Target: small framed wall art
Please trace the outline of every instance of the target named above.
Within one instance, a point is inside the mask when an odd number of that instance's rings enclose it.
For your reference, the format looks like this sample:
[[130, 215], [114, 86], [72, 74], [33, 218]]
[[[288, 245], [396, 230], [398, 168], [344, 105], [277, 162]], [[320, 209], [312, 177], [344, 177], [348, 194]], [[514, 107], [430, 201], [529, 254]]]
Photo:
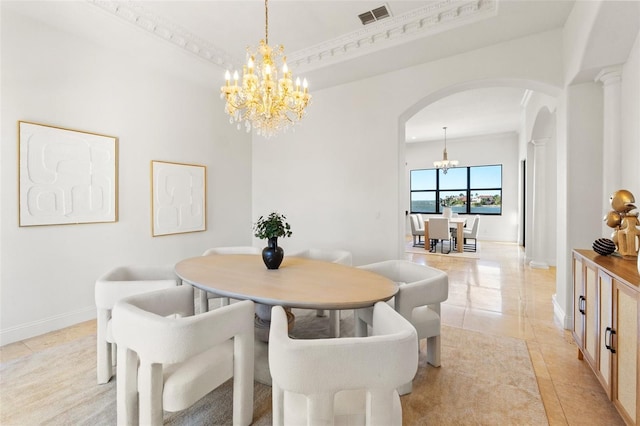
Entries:
[[18, 121], [19, 212], [19, 226], [30, 226], [114, 222], [118, 221], [118, 138], [104, 135], [23, 121]]
[[157, 236], [202, 231], [206, 231], [206, 166], [159, 161], [151, 161], [152, 193], [151, 201], [152, 207], [152, 236]]

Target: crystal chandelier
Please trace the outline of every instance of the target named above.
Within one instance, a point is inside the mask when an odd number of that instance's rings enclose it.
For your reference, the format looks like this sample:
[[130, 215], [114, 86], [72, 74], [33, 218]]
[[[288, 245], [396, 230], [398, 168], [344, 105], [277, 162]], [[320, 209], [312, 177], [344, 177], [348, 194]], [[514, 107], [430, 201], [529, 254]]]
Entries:
[[[239, 83], [239, 74], [235, 70], [233, 74], [233, 82], [229, 69], [225, 74], [226, 83], [221, 89], [221, 97], [226, 99], [225, 111], [229, 114], [231, 123], [236, 122], [239, 130], [243, 121], [247, 132], [255, 128], [258, 134], [268, 138], [282, 130], [286, 130], [302, 118], [311, 97], [308, 93], [307, 79], [300, 83], [300, 78], [296, 78], [295, 87], [292, 79], [292, 75], [287, 66], [283, 46], [279, 45], [272, 49], [268, 44], [268, 6], [265, 0], [265, 39], [261, 40], [256, 54], [247, 48], [248, 63], [243, 67], [241, 86]], [[279, 78], [275, 60], [282, 56], [282, 74]]]
[[446, 146], [446, 131], [447, 127], [443, 127], [444, 131], [444, 144], [443, 159], [440, 161], [434, 161], [434, 166], [438, 169], [442, 169], [444, 174], [447, 174], [448, 169], [455, 167], [460, 163], [456, 160], [448, 160], [448, 156]]

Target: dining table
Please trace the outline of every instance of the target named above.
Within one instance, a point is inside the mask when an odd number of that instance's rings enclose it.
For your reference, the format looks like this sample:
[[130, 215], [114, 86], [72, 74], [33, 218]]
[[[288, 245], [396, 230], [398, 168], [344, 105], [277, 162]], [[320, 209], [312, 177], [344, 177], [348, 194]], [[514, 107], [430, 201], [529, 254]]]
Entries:
[[[256, 380], [265, 384], [270, 384], [270, 375], [264, 361], [268, 355], [267, 343], [270, 320], [270, 308], [274, 305], [282, 306], [290, 312], [290, 308], [299, 308], [315, 310], [336, 310], [357, 309], [373, 306], [376, 302], [389, 300], [398, 292], [398, 285], [384, 276], [358, 268], [331, 262], [292, 256], [286, 256], [278, 269], [267, 269], [260, 255], [244, 254], [225, 254], [221, 255], [198, 256], [182, 260], [175, 265], [175, 272], [183, 281], [201, 290], [213, 293], [219, 296], [235, 299], [247, 299], [256, 302]], [[335, 337], [339, 337], [339, 324], [330, 323], [330, 334]]]
[[[456, 230], [456, 242], [457, 240], [456, 249], [457, 252], [462, 253], [464, 248], [464, 243], [459, 243], [464, 241], [463, 236], [463, 229], [466, 222], [466, 218], [462, 217], [455, 217], [453, 218], [449, 218], [450, 225], [455, 224]], [[427, 217], [424, 221], [424, 228], [425, 248], [428, 252], [430, 244], [426, 244], [429, 241], [428, 224], [429, 219]]]

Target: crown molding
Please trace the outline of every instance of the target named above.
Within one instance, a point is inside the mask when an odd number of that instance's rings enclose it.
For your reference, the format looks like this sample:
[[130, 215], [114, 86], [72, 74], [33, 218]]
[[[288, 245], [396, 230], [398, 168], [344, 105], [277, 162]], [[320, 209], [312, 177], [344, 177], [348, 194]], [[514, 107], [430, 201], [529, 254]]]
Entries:
[[[302, 50], [291, 52], [287, 55], [288, 63], [303, 71], [308, 71], [346, 60], [405, 42], [471, 23], [497, 15], [498, 0], [442, 0], [397, 16], [385, 19], [366, 26], [361, 29]], [[224, 69], [235, 69], [242, 65], [239, 60], [221, 48], [193, 34], [189, 31], [147, 10], [138, 2], [126, 2], [107, 0], [86, 0], [90, 3], [158, 37], [163, 40]]]
[[376, 22], [351, 33], [345, 35], [287, 55], [288, 64], [293, 64], [300, 70], [306, 71], [322, 67], [326, 64], [345, 60], [371, 52], [461, 26], [496, 16], [498, 11], [498, 0], [443, 0], [408, 12], [403, 14]]
[[119, 18], [128, 22], [188, 52], [225, 69], [232, 69], [237, 61], [224, 50], [203, 39], [196, 36], [186, 29], [150, 12], [138, 3], [106, 0], [86, 0], [91, 4], [95, 5]]

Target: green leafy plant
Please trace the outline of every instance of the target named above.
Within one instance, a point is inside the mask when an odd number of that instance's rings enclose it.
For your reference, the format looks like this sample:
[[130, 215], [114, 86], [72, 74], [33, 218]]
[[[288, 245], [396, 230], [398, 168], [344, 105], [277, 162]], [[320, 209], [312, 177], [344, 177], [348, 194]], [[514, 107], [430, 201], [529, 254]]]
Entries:
[[257, 221], [253, 226], [254, 233], [255, 237], [262, 239], [267, 239], [281, 237], [290, 237], [292, 233], [289, 223], [286, 222], [286, 217], [278, 212], [272, 212], [265, 218], [264, 216], [260, 216]]

